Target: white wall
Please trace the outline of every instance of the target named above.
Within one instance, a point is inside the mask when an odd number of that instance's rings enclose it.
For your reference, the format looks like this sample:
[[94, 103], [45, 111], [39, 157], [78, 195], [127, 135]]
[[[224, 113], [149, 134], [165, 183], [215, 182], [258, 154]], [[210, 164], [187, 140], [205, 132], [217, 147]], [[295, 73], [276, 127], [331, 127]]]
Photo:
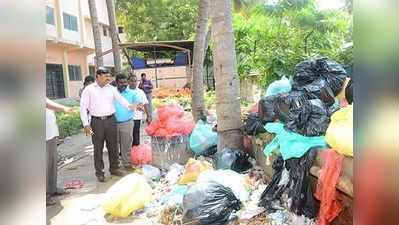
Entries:
[[[109, 25], [109, 22], [107, 13], [106, 0], [96, 0], [96, 3], [97, 15], [99, 19], [99, 22], [105, 24]], [[88, 0], [82, 0], [82, 13], [85, 18], [90, 18], [90, 13], [88, 4]]]
[[[80, 25], [79, 19], [80, 21], [79, 12], [79, 0], [60, 0], [61, 18], [62, 23], [61, 23], [63, 31], [63, 38], [64, 40], [73, 42], [77, 44], [81, 42], [80, 38], [80, 33], [82, 29]], [[70, 30], [64, 28], [63, 13], [67, 13], [69, 14], [77, 17], [78, 27], [78, 31], [74, 31]]]

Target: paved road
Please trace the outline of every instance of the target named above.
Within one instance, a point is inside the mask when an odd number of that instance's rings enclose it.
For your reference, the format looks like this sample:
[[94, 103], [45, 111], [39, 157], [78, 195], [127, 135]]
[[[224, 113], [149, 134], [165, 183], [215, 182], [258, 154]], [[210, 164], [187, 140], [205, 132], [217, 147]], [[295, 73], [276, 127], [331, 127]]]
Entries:
[[[66, 138], [63, 144], [59, 145], [58, 149], [60, 160], [59, 164], [58, 181], [58, 186], [64, 186], [65, 182], [73, 180], [82, 180], [84, 183], [84, 187], [76, 190], [71, 190], [71, 194], [64, 197], [59, 198], [60, 204], [46, 208], [47, 216], [47, 224], [55, 225], [49, 221], [63, 210], [65, 211], [65, 203], [84, 196], [88, 194], [96, 194], [103, 193], [120, 178], [110, 175], [108, 170], [109, 166], [108, 159], [108, 155], [105, 148], [104, 155], [106, 182], [102, 183], [97, 182], [94, 172], [93, 151], [93, 146], [90, 138], [87, 137], [82, 133]], [[143, 124], [141, 131], [141, 141], [149, 140], [144, 131], [145, 126]]]

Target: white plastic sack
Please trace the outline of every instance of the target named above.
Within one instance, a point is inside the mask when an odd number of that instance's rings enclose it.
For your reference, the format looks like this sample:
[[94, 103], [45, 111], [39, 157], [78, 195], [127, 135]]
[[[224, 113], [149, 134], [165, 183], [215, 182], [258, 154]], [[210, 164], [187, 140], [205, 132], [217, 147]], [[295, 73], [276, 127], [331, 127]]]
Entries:
[[179, 179], [182, 174], [183, 174], [184, 170], [184, 166], [181, 165], [177, 163], [173, 163], [169, 168], [169, 169], [168, 173], [165, 175], [165, 179], [169, 184], [174, 185]]
[[197, 180], [197, 183], [204, 182], [214, 182], [231, 189], [236, 197], [243, 203], [247, 201], [249, 197], [249, 193], [246, 187], [246, 182], [244, 176], [232, 170], [216, 170], [214, 171], [208, 171], [202, 172]]

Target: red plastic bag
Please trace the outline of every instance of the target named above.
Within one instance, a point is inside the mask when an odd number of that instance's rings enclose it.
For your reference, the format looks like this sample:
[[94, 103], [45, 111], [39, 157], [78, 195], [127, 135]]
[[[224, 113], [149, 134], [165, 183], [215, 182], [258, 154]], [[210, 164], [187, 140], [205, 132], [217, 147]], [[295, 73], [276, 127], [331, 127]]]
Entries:
[[131, 161], [134, 166], [149, 164], [153, 163], [152, 162], [152, 150], [150, 145], [148, 144], [140, 144], [142, 145], [134, 146], [132, 147], [131, 152]]
[[342, 210], [342, 205], [337, 198], [336, 185], [340, 176], [341, 171], [343, 162], [344, 156], [339, 154], [335, 151], [331, 149], [322, 152], [325, 162], [319, 176], [317, 187], [315, 195], [316, 199], [320, 200], [320, 205], [319, 214], [317, 220], [317, 225], [327, 225], [331, 223], [335, 217], [337, 217]]
[[159, 107], [157, 111], [157, 114], [160, 121], [167, 121], [169, 118], [174, 117], [180, 118], [183, 117], [184, 113], [184, 112], [183, 108], [176, 104], [170, 104], [172, 105], [167, 105]]
[[258, 111], [259, 106], [257, 102], [256, 104], [251, 107], [250, 112], [255, 113], [259, 112]]

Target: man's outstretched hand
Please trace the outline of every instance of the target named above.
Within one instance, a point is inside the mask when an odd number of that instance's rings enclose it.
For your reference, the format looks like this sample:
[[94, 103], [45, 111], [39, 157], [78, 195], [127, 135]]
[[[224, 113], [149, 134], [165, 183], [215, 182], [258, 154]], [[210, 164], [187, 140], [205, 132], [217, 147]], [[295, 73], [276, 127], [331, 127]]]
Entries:
[[90, 126], [86, 126], [84, 127], [84, 131], [86, 135], [87, 136], [92, 136], [94, 133], [91, 127]]

